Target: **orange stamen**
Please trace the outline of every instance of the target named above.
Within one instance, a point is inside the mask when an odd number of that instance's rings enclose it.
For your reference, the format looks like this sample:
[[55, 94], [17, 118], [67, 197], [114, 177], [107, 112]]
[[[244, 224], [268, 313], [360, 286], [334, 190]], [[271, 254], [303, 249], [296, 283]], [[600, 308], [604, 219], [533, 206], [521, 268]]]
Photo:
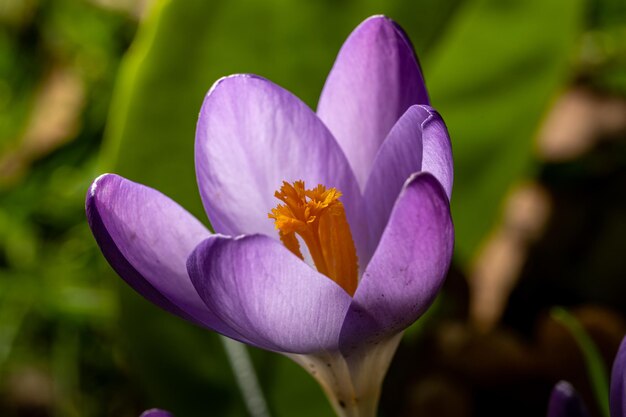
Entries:
[[268, 214], [269, 218], [274, 219], [281, 240], [286, 247], [299, 258], [303, 259], [298, 240], [295, 234], [299, 235], [307, 246], [317, 270], [332, 279], [351, 295], [354, 295], [358, 282], [358, 263], [356, 251], [343, 205], [339, 200], [341, 193], [335, 188], [327, 188], [323, 185], [307, 190], [303, 181], [297, 181], [292, 184], [285, 181], [279, 190], [274, 195], [285, 204], [279, 204]]

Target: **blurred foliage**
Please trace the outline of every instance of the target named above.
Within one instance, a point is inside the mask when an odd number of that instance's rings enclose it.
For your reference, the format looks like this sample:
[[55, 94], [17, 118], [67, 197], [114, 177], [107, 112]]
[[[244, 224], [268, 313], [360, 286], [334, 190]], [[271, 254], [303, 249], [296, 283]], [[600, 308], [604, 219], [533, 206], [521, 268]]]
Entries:
[[[383, 396], [383, 416], [409, 409], [435, 386], [457, 399], [476, 394], [475, 404], [467, 399], [467, 406], [486, 407], [481, 400], [482, 369], [470, 371], [443, 360], [428, 335], [448, 317], [463, 320], [462, 276], [486, 235], [498, 221], [502, 201], [512, 184], [529, 175], [540, 162], [532, 156], [532, 139], [555, 96], [575, 81], [609, 93], [626, 95], [626, 3], [622, 0], [508, 0], [423, 0], [419, 1], [325, 0], [316, 2], [195, 0], [155, 0], [127, 54], [137, 23], [129, 10], [138, 10], [134, 0], [1, 0], [0, 11], [0, 415], [137, 416], [140, 409], [156, 406], [172, 409], [180, 417], [205, 415], [240, 416], [246, 412], [218, 338], [159, 310], [119, 283], [97, 250], [84, 219], [83, 202], [88, 183], [101, 172], [111, 170], [165, 192], [207, 223], [196, 188], [193, 160], [193, 139], [198, 110], [208, 87], [221, 76], [241, 72], [258, 73], [289, 89], [314, 108], [327, 74], [344, 39], [358, 23], [371, 14], [385, 13], [399, 22], [411, 38], [422, 63], [433, 103], [447, 122], [453, 141], [456, 169], [453, 209], [457, 232], [457, 261], [460, 269], [436, 310], [409, 332], [410, 339], [398, 353], [405, 369], [393, 368]], [[294, 363], [278, 355], [250, 349], [273, 416], [331, 416], [331, 410], [316, 383]], [[496, 345], [508, 364], [520, 359], [519, 352], [497, 338]], [[419, 370], [431, 388], [414, 393], [412, 384], [420, 384]], [[446, 381], [444, 368], [474, 391]], [[582, 289], [574, 300], [585, 302]], [[106, 123], [106, 142], [99, 152]], [[608, 285], [594, 291], [612, 292]], [[425, 415], [450, 415], [429, 411]], [[555, 297], [541, 301], [548, 306]]]
[[613, 93], [626, 94], [626, 3], [621, 0], [597, 0], [589, 3], [587, 17], [589, 30], [584, 33], [579, 51], [579, 59], [581, 76], [591, 81], [596, 87]]
[[[0, 184], [0, 414], [4, 416], [21, 415], [26, 411], [38, 416], [50, 409], [63, 416], [103, 415], [134, 407], [132, 389], [125, 388], [124, 367], [116, 353], [115, 322], [118, 315], [118, 302], [105, 266], [84, 220], [84, 195], [94, 171], [112, 88], [121, 56], [132, 39], [137, 24], [130, 16], [99, 7], [87, 1], [61, 0], [5, 0], [0, 5]], [[71, 88], [51, 95], [49, 90], [70, 85], [50, 83], [51, 73], [70, 74]], [[32, 129], [35, 124], [44, 128]], [[60, 119], [55, 115], [64, 112]]]
[[442, 39], [433, 55], [427, 57], [425, 70], [434, 106], [442, 113], [452, 137], [455, 163], [455, 182], [452, 203], [455, 225], [457, 254], [463, 262], [470, 260], [498, 216], [503, 199], [512, 184], [528, 172], [531, 160], [532, 138], [550, 102], [556, 94], [573, 76], [569, 65], [573, 50], [582, 28], [582, 1], [556, 0], [547, 2], [542, 0], [510, 2], [484, 0], [470, 3]]

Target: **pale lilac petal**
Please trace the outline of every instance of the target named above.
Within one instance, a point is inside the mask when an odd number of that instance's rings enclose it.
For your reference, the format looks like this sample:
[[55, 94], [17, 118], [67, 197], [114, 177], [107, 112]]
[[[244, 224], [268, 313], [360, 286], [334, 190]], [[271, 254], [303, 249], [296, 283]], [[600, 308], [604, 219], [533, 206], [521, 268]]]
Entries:
[[[291, 93], [261, 77], [249, 75], [236, 75], [222, 79], [215, 84], [205, 99], [197, 126], [195, 155], [197, 176], [201, 195], [210, 220], [217, 233], [232, 235], [261, 233], [278, 238], [273, 223], [266, 215], [280, 202], [273, 195], [285, 181], [304, 180], [309, 188], [321, 184], [339, 189], [343, 194], [342, 198], [352, 230], [358, 232], [364, 228], [359, 226], [362, 208], [360, 191], [346, 158], [332, 135], [311, 109]], [[359, 236], [354, 236], [357, 244], [362, 240]]]
[[437, 179], [428, 173], [419, 173], [409, 178], [399, 196], [377, 249], [366, 268], [351, 305], [341, 335], [341, 348], [343, 352], [349, 352], [362, 343], [374, 343], [401, 331], [414, 322], [430, 306], [442, 285], [448, 270], [453, 250], [454, 235], [447, 196]]
[[[364, 193], [364, 199], [366, 206], [367, 223], [370, 231], [370, 243], [377, 244], [387, 223], [389, 216], [397, 198], [405, 182], [411, 174], [421, 171], [422, 163], [422, 124], [429, 116], [429, 112], [422, 106], [411, 106], [394, 126], [382, 145], [374, 162]], [[375, 246], [370, 248], [369, 255], [375, 250]]]
[[429, 111], [429, 116], [422, 125], [423, 132], [422, 135], [423, 148], [422, 171], [431, 173], [440, 182], [444, 189], [448, 198], [451, 198], [453, 183], [453, 163], [451, 142], [447, 128], [443, 120], [437, 111], [428, 106], [424, 106]]
[[151, 409], [142, 413], [140, 417], [173, 417], [173, 415], [167, 411], [158, 409]]
[[444, 187], [449, 199], [452, 185], [452, 162], [450, 142], [445, 126], [438, 113], [429, 106], [417, 105], [410, 107], [394, 126], [382, 145], [375, 159], [364, 193], [364, 201], [366, 201], [367, 221], [370, 232], [370, 244], [378, 242], [385, 227], [394, 204], [405, 182], [411, 174], [421, 171], [429, 172], [435, 176]]
[[626, 336], [622, 341], [615, 359], [612, 369], [610, 391], [610, 405], [611, 417], [626, 417]]
[[364, 189], [372, 164], [380, 146], [395, 123], [410, 106], [416, 104], [429, 104], [428, 97], [420, 67], [410, 42], [402, 30], [391, 20], [383, 16], [373, 16], [362, 23], [352, 32], [342, 47], [327, 79], [319, 101], [317, 112], [319, 116], [327, 125], [341, 146], [351, 164], [361, 188]]
[[97, 178], [89, 189], [86, 200], [87, 218], [93, 234], [102, 252], [115, 271], [132, 287], [147, 299], [164, 309], [185, 319], [233, 337], [238, 337], [210, 312], [198, 295], [187, 274], [186, 261], [197, 244], [210, 236], [210, 232], [194, 217], [176, 203], [156, 190], [133, 182], [113, 174], [106, 174]]
[[577, 393], [571, 384], [565, 381], [561, 381], [556, 384], [551, 394], [548, 407], [547, 417], [588, 417], [588, 413], [585, 407]]
[[248, 339], [250, 344], [269, 350], [293, 353], [308, 353], [336, 349], [341, 326], [352, 297], [326, 276], [320, 274], [295, 256], [279, 242], [264, 235], [252, 235], [235, 238], [214, 235], [200, 244], [188, 260], [188, 272], [198, 292], [208, 307], [231, 327]]

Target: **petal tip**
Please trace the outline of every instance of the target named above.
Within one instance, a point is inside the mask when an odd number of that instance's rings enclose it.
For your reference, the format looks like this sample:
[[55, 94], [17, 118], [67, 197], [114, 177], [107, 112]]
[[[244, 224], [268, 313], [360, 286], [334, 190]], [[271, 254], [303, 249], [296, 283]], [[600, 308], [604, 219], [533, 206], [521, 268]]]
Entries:
[[215, 81], [206, 94], [205, 99], [209, 97], [216, 91], [218, 87], [230, 82], [235, 81], [242, 79], [255, 79], [264, 80], [266, 79], [256, 74], [248, 73], [236, 73], [238, 74], [233, 74], [222, 77]]
[[97, 190], [101, 183], [106, 181], [107, 178], [114, 177], [118, 177], [117, 175], [109, 173], [104, 173], [95, 178], [90, 186], [88, 191], [88, 195], [91, 197], [95, 197]]
[[85, 205], [85, 209], [88, 221], [91, 226], [93, 226], [94, 216], [98, 216], [96, 206], [99, 202], [99, 198], [107, 187], [107, 184], [114, 180], [123, 178], [115, 174], [108, 173], [104, 173], [95, 178], [89, 187], [86, 194]]
[[404, 185], [400, 195], [402, 195], [410, 188], [424, 184], [428, 185], [434, 191], [445, 197], [446, 202], [448, 199], [447, 194], [443, 186], [439, 180], [433, 175], [429, 172], [423, 171], [419, 171], [409, 176]]
[[354, 32], [366, 31], [370, 30], [375, 33], [380, 30], [388, 29], [397, 36], [405, 41], [410, 48], [412, 53], [414, 54], [412, 45], [404, 29], [393, 19], [383, 14], [376, 14], [367, 18], [358, 25]]
[[554, 387], [549, 397], [547, 417], [588, 417], [588, 413], [585, 406], [578, 395], [574, 387], [568, 381], [560, 380]]
[[396, 24], [393, 19], [383, 14], [375, 14], [365, 19], [359, 26], [369, 25], [374, 24], [387, 25], [391, 24], [391, 25], [395, 26]]
[[404, 114], [408, 114], [413, 113], [419, 116], [421, 115], [420, 119], [423, 119], [422, 124], [421, 122], [422, 127], [428, 123], [432, 118], [438, 116], [440, 117], [438, 112], [434, 108], [427, 104], [413, 104], [406, 110]]
[[173, 415], [167, 411], [155, 408], [154, 409], [150, 409], [143, 412], [140, 417], [173, 417]]
[[561, 380], [555, 385], [554, 390], [559, 392], [567, 396], [571, 396], [575, 395], [575, 390], [572, 385], [568, 382], [564, 380]]
[[369, 17], [363, 21], [353, 30], [353, 34], [359, 34], [362, 36], [366, 36], [366, 38], [375, 37], [382, 33], [388, 34], [387, 36], [397, 37], [403, 40], [406, 45], [410, 46], [411, 52], [414, 56], [413, 48], [405, 32], [399, 24], [389, 17], [382, 14], [377, 14]]

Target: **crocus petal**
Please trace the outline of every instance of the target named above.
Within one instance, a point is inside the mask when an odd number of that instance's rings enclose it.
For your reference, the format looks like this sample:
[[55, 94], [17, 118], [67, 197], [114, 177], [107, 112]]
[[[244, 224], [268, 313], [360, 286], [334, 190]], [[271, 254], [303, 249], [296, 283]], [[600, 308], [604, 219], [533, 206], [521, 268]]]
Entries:
[[172, 417], [174, 416], [170, 413], [164, 410], [156, 409], [151, 409], [142, 413], [140, 417]]
[[220, 322], [206, 307], [193, 286], [186, 271], [186, 260], [197, 244], [208, 237], [210, 233], [198, 220], [172, 200], [155, 190], [112, 174], [106, 174], [97, 178], [89, 189], [86, 200], [86, 208], [89, 225], [102, 252], [115, 271], [132, 287], [147, 299], [164, 309], [185, 319], [225, 334], [235, 337], [234, 333]]
[[[411, 174], [421, 171], [423, 150], [422, 143], [422, 124], [429, 116], [428, 111], [422, 106], [411, 106], [392, 128], [377, 155], [370, 173], [364, 193], [367, 221], [370, 232], [370, 243], [377, 243], [385, 227], [394, 204], [406, 180]], [[370, 248], [370, 252], [376, 248]]]
[[622, 341], [614, 362], [611, 375], [610, 398], [610, 405], [611, 417], [626, 417], [626, 336]]
[[357, 223], [361, 217], [357, 214], [362, 209], [360, 191], [346, 158], [332, 135], [311, 109], [291, 93], [261, 77], [249, 75], [236, 75], [221, 79], [210, 90], [204, 101], [197, 126], [195, 155], [197, 176], [201, 195], [211, 223], [217, 232], [230, 235], [261, 233], [278, 238], [273, 223], [266, 215], [280, 202], [273, 195], [285, 181], [304, 180], [307, 185], [313, 187], [319, 184], [339, 189], [343, 194], [342, 198], [352, 230], [361, 230]]
[[352, 166], [361, 187], [364, 188], [373, 162], [379, 147], [395, 123], [412, 104], [428, 104], [428, 98], [420, 67], [410, 42], [401, 29], [391, 20], [383, 16], [373, 16], [362, 23], [352, 32], [342, 47], [327, 79], [319, 101], [317, 112], [319, 116], [327, 125], [340, 144]]
[[411, 174], [421, 171], [427, 171], [434, 175], [444, 187], [449, 198], [452, 182], [452, 165], [450, 141], [445, 126], [438, 113], [429, 106], [416, 105], [409, 108], [394, 126], [380, 148], [375, 160], [365, 189], [364, 196], [367, 212], [367, 221], [370, 232], [370, 243], [379, 241], [385, 227], [394, 204], [405, 182]]
[[451, 198], [453, 183], [453, 163], [451, 142], [447, 128], [439, 113], [429, 106], [424, 106], [429, 113], [429, 117], [422, 123], [422, 136], [423, 148], [422, 171], [429, 172], [434, 175], [443, 187], [449, 200]]
[[548, 407], [547, 417], [588, 417], [588, 413], [576, 391], [571, 384], [565, 381], [561, 381], [556, 384], [551, 394]]
[[409, 178], [399, 196], [379, 245], [365, 271], [347, 315], [340, 341], [342, 351], [347, 353], [362, 343], [374, 343], [401, 331], [416, 320], [432, 302], [443, 283], [452, 256], [454, 235], [447, 196], [437, 179], [428, 173], [418, 173]]
[[351, 297], [333, 281], [320, 274], [298, 258], [276, 240], [263, 235], [251, 235], [234, 238], [214, 235], [201, 243], [189, 258], [187, 266], [191, 278], [200, 296], [212, 311], [249, 340], [251, 344], [261, 348], [282, 352], [305, 353], [336, 349], [339, 334]]

